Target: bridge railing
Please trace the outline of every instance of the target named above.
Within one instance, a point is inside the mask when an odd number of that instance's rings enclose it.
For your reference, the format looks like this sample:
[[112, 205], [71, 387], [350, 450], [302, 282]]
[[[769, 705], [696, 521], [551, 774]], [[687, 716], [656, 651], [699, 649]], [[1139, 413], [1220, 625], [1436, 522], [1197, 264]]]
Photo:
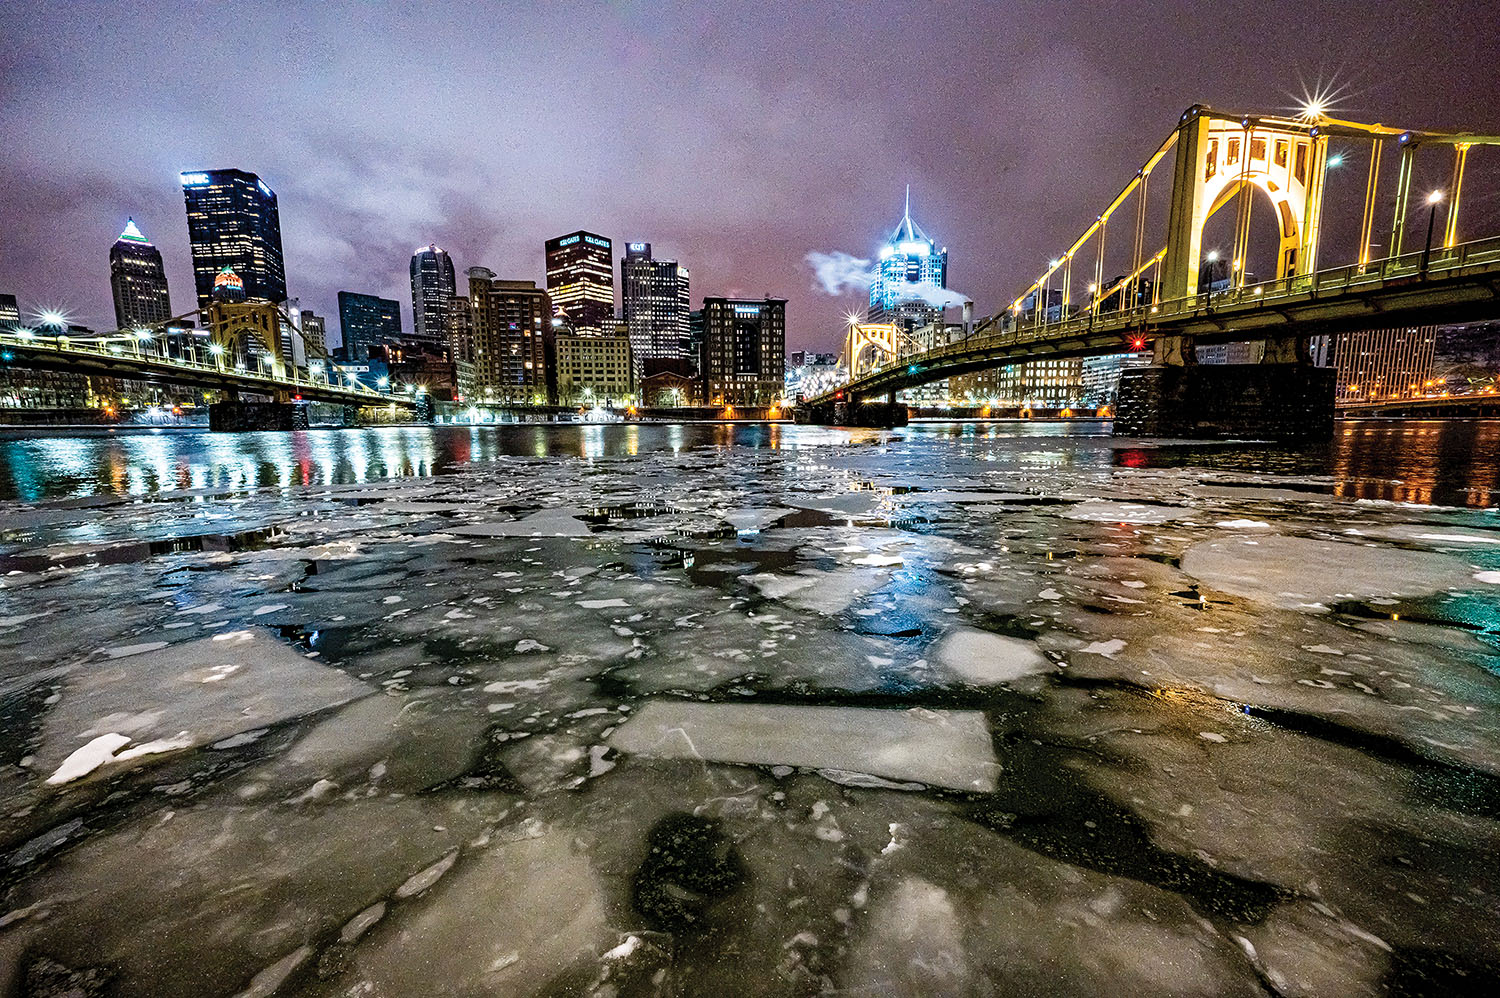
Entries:
[[[1001, 317], [990, 320], [990, 329], [924, 352], [909, 354], [860, 373], [851, 383], [916, 366], [925, 366], [976, 351], [1098, 333], [1140, 331], [1157, 322], [1217, 314], [1223, 311], [1251, 311], [1275, 303], [1335, 296], [1392, 282], [1451, 275], [1473, 267], [1485, 267], [1500, 263], [1500, 236], [1441, 248], [1436, 248], [1274, 280], [1195, 294], [1184, 298], [1137, 304], [1129, 308], [1110, 311], [1089, 309], [1057, 319], [1048, 319], [1044, 311], [1017, 315], [1008, 328], [998, 328]], [[1121, 352], [1127, 352], [1126, 339], [1122, 337]]]
[[[142, 364], [143, 368], [174, 369], [229, 378], [248, 385], [272, 390], [305, 389], [346, 395], [371, 404], [385, 405], [405, 400], [360, 387], [341, 386], [310, 375], [304, 376], [296, 367], [286, 368], [283, 374], [269, 374], [217, 360], [209, 362], [165, 355], [164, 351], [145, 350], [138, 341], [128, 349], [119, 339], [104, 338], [81, 340], [62, 335], [52, 336], [28, 331], [0, 330], [0, 345], [23, 350], [43, 350], [64, 357], [97, 358]], [[120, 377], [131, 378], [128, 373]]]

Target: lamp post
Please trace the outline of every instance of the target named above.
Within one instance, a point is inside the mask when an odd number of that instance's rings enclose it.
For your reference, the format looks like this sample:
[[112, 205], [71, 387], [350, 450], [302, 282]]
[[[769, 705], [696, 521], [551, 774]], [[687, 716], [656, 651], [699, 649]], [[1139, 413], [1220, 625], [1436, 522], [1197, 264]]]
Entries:
[[1430, 258], [1431, 243], [1435, 219], [1436, 206], [1444, 199], [1444, 192], [1440, 190], [1435, 190], [1428, 195], [1427, 202], [1430, 206], [1429, 221], [1423, 255], [1421, 260], [1420, 273], [1425, 276], [1427, 272]]

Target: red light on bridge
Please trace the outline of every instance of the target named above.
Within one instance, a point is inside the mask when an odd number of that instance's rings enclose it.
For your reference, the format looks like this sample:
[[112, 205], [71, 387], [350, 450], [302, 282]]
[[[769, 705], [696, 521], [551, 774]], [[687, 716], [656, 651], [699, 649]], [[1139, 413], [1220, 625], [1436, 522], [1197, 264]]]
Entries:
[[844, 397], [844, 393], [841, 391], [835, 393], [835, 399], [841, 399]]
[[1145, 341], [1141, 338], [1137, 338], [1132, 341], [1132, 347], [1138, 350], [1143, 349], [1145, 345]]
[[293, 396], [293, 401], [302, 401], [303, 399], [301, 394], [297, 394]]

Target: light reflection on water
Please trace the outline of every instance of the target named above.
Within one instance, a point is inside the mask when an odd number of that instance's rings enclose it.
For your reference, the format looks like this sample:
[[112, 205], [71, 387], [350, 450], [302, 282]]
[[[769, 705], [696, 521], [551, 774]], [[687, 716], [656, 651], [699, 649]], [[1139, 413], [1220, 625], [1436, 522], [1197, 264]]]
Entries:
[[[440, 474], [470, 463], [491, 461], [505, 455], [597, 459], [706, 447], [796, 448], [881, 440], [880, 432], [768, 424], [636, 424], [571, 425], [409, 426], [274, 433], [215, 434], [202, 430], [140, 432], [82, 431], [73, 435], [41, 434], [27, 439], [14, 432], [0, 438], [0, 499], [42, 500], [105, 494], [129, 495], [165, 491], [301, 486]], [[980, 460], [1040, 468], [1069, 466], [1192, 467], [1331, 477], [1334, 495], [1456, 505], [1491, 506], [1500, 501], [1500, 420], [1446, 421], [1343, 421], [1329, 444], [1293, 449], [1265, 445], [1209, 443], [1174, 446], [1140, 446], [1109, 440], [1107, 423], [1014, 422], [922, 424], [898, 432], [910, 447], [948, 445]]]
[[505, 455], [595, 459], [704, 446], [790, 447], [878, 436], [872, 431], [843, 432], [765, 424], [644, 425], [640, 424], [515, 425], [462, 427], [411, 426], [276, 433], [213, 434], [205, 430], [82, 431], [77, 435], [39, 434], [28, 439], [15, 432], [0, 436], [0, 499], [42, 500], [103, 494], [130, 495], [190, 489], [278, 488], [440, 474], [469, 463], [489, 461]]

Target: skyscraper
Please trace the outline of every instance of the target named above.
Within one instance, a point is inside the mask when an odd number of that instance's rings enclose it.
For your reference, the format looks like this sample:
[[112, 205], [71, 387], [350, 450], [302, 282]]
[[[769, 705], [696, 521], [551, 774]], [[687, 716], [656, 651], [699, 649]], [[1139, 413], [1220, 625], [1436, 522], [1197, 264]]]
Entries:
[[15, 325], [19, 325], [21, 317], [16, 296], [9, 294], [0, 294], [0, 329], [5, 329]]
[[547, 292], [536, 287], [535, 281], [498, 280], [493, 271], [483, 267], [471, 267], [467, 272], [472, 323], [470, 332], [475, 389], [484, 396], [501, 401], [545, 402], [549, 395], [546, 343], [552, 332], [552, 306]]
[[349, 360], [366, 359], [386, 346], [399, 346], [402, 340], [401, 311], [397, 301], [372, 295], [343, 291], [338, 292], [340, 325], [345, 359]]
[[212, 300], [215, 278], [229, 266], [244, 284], [245, 301], [282, 303], [287, 297], [278, 205], [275, 193], [254, 174], [235, 169], [186, 172], [180, 175], [186, 204], [198, 305], [205, 310]]
[[650, 243], [634, 242], [626, 245], [626, 252], [620, 263], [622, 311], [629, 331], [632, 352], [638, 373], [653, 374], [658, 366], [652, 361], [679, 361], [686, 358], [689, 338], [688, 317], [691, 309], [689, 294], [689, 271], [674, 260], [653, 260]]
[[161, 254], [143, 235], [132, 219], [128, 219], [126, 227], [110, 250], [111, 283], [117, 329], [153, 326], [171, 318], [171, 307]]
[[702, 310], [704, 335], [702, 380], [705, 400], [712, 404], [749, 405], [768, 405], [782, 396], [784, 389], [785, 348], [785, 300], [776, 298], [757, 300], [704, 297]]
[[947, 249], [940, 249], [910, 217], [909, 188], [903, 218], [880, 251], [876, 273], [871, 285], [867, 317], [870, 321], [893, 323], [911, 330], [942, 319], [943, 302], [956, 296], [946, 292], [947, 266]]
[[606, 322], [614, 316], [614, 295], [612, 242], [608, 238], [581, 231], [546, 241], [545, 250], [547, 291], [554, 305], [563, 310], [574, 332], [585, 335], [597, 335], [604, 332]]
[[415, 250], [410, 262], [410, 275], [413, 315], [413, 341], [435, 350], [445, 346], [449, 327], [448, 317], [455, 295], [455, 270], [449, 254], [434, 244]]

